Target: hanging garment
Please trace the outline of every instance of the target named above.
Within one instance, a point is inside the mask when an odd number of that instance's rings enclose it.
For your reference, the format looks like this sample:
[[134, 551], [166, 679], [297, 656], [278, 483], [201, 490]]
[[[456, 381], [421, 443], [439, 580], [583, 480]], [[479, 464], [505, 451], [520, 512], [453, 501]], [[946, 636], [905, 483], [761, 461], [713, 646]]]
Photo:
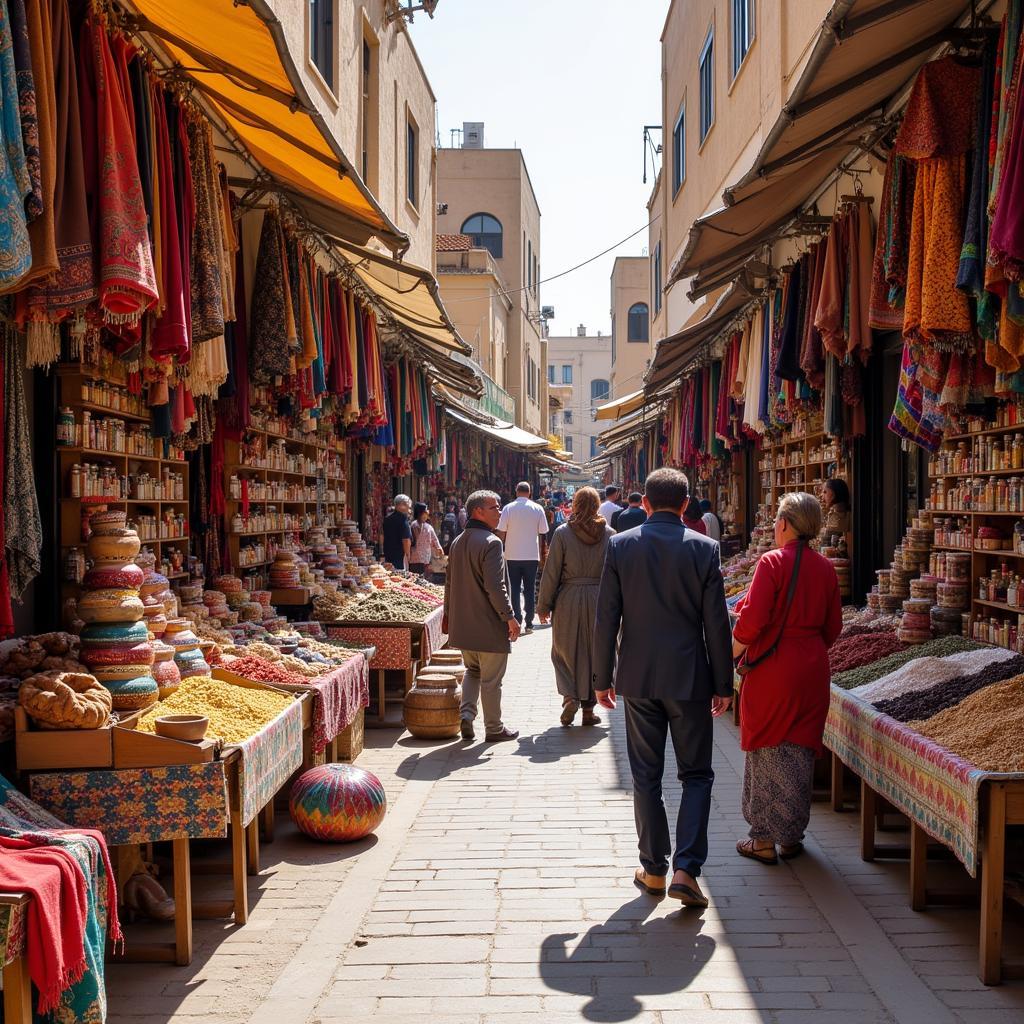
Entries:
[[824, 383], [824, 350], [820, 333], [814, 322], [824, 273], [825, 253], [825, 243], [819, 242], [813, 245], [810, 251], [811, 278], [809, 292], [809, 308], [801, 341], [799, 365], [802, 372], [811, 386], [820, 390]]
[[[82, 143], [82, 122], [73, 39], [66, 0], [50, 0], [55, 108], [54, 152], [55, 180], [51, 214], [43, 211], [43, 218], [52, 217], [59, 268], [52, 278], [37, 282], [29, 289], [26, 299], [29, 339], [27, 366], [45, 365], [59, 358], [59, 337], [56, 331], [50, 332], [50, 344], [34, 357], [33, 324], [54, 323], [85, 308], [96, 298], [96, 282], [85, 183], [85, 170]], [[40, 126], [42, 139], [48, 136], [44, 121]], [[47, 159], [44, 146], [42, 154], [44, 165]], [[46, 107], [40, 107], [41, 117]]]
[[90, 197], [94, 230], [98, 245], [99, 269], [99, 300], [103, 320], [111, 327], [137, 328], [144, 312], [157, 302], [158, 292], [144, 200], [136, 155], [132, 113], [120, 85], [126, 76], [118, 68], [101, 18], [92, 12], [83, 24], [80, 52], [80, 80], [86, 148], [86, 184]]
[[[18, 104], [23, 146], [31, 188], [25, 199], [25, 212], [28, 220], [32, 221], [42, 213], [44, 208], [37, 103], [37, 92], [33, 64], [39, 67], [45, 79], [45, 73], [40, 60], [43, 51], [32, 54], [26, 0], [6, 0], [11, 33], [17, 86]], [[34, 9], [40, 11], [45, 9], [37, 2]], [[38, 25], [42, 37], [43, 24]], [[40, 88], [47, 88], [41, 81]]]
[[882, 196], [872, 273], [869, 322], [872, 327], [881, 330], [901, 330], [903, 324], [908, 250], [913, 206], [913, 195], [916, 178], [916, 165], [911, 161], [892, 151], [887, 164]]
[[[1009, 123], [1002, 174], [989, 232], [988, 249], [988, 263], [1002, 267], [1005, 278], [1018, 282], [1024, 275], [1024, 213], [1020, 208], [1024, 200], [1024, 187], [1021, 183], [1021, 176], [1024, 172], [1024, 106], [1018, 94]], [[1016, 85], [1019, 91], [1020, 83], [1019, 76]]]
[[750, 339], [748, 353], [748, 370], [746, 378], [743, 412], [743, 424], [756, 433], [762, 433], [765, 428], [759, 417], [759, 412], [761, 401], [761, 377], [763, 361], [762, 354], [764, 335], [763, 306], [759, 303], [755, 307], [753, 316], [748, 325]]
[[193, 344], [220, 339], [219, 346], [223, 350], [224, 316], [224, 301], [223, 297], [225, 248], [222, 236], [221, 193], [213, 151], [212, 129], [206, 119], [193, 115], [186, 118], [189, 147], [190, 168], [193, 190], [194, 228], [191, 237], [190, 259], [191, 263], [190, 295]]
[[998, 82], [990, 127], [989, 154], [989, 188], [987, 210], [990, 221], [995, 213], [1002, 178], [1005, 155], [1010, 133], [1009, 128], [1013, 110], [1018, 100], [1018, 85], [1021, 58], [1020, 37], [1024, 7], [1021, 0], [1009, 0], [1001, 27], [995, 72]]
[[788, 274], [788, 283], [778, 359], [776, 365], [776, 375], [783, 380], [796, 381], [800, 376], [799, 358], [800, 340], [800, 309], [803, 296], [804, 280], [803, 274], [806, 264], [805, 258], [800, 258]]
[[3, 502], [5, 547], [11, 594], [15, 600], [21, 601], [26, 589], [41, 570], [42, 529], [33, 468], [31, 434], [23, 383], [23, 359], [16, 330], [9, 321], [2, 324], [3, 343], [5, 464]]
[[11, 24], [6, 4], [0, 4], [0, 128], [2, 135], [0, 146], [0, 287], [9, 290], [19, 285], [31, 269], [32, 256], [25, 205], [26, 200], [32, 193], [32, 184], [25, 152], [19, 113], [19, 94]]
[[824, 243], [825, 251], [821, 285], [814, 317], [815, 328], [819, 331], [824, 350], [840, 358], [845, 357], [846, 341], [844, 333], [844, 301], [845, 285], [841, 221], [838, 216], [833, 221], [828, 235]]
[[868, 202], [856, 201], [848, 219], [850, 227], [849, 254], [849, 285], [847, 302], [849, 323], [847, 352], [850, 356], [859, 358], [862, 363], [867, 363], [870, 357], [873, 341], [870, 325], [870, 299], [873, 256], [871, 211]]
[[276, 209], [268, 209], [264, 215], [254, 276], [249, 343], [249, 371], [253, 383], [267, 385], [273, 383], [275, 377], [288, 375], [290, 365], [287, 314], [287, 291], [285, 279], [284, 247], [279, 216]]

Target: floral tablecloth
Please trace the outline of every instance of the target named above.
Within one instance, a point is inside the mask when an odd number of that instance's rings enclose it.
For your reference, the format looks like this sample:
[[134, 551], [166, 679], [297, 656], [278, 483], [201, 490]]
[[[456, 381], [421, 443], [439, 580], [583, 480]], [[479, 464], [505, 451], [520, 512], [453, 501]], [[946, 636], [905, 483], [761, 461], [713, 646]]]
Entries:
[[110, 845], [134, 844], [182, 838], [218, 838], [227, 835], [229, 806], [224, 765], [220, 760], [208, 763], [137, 769], [74, 771], [33, 774], [30, 778], [30, 792], [32, 799], [67, 824], [100, 829]]
[[242, 823], [247, 826], [271, 800], [302, 763], [302, 707], [297, 699], [270, 723], [253, 736], [237, 745], [242, 753], [239, 775]]
[[367, 707], [369, 703], [369, 664], [366, 656], [360, 653], [326, 675], [311, 680], [308, 686], [314, 692], [313, 723], [313, 753], [321, 753], [331, 741], [352, 723], [361, 708]]
[[379, 625], [363, 626], [327, 625], [327, 634], [330, 639], [336, 639], [348, 644], [374, 646], [377, 650], [369, 662], [369, 669], [380, 669], [405, 670], [409, 667], [411, 660], [413, 629], [408, 626], [399, 626], [382, 623]]
[[1020, 780], [1023, 775], [990, 773], [979, 769], [850, 693], [832, 685], [830, 707], [824, 734], [824, 744], [870, 786], [934, 838], [951, 849], [973, 877], [978, 867], [980, 787], [987, 780]]

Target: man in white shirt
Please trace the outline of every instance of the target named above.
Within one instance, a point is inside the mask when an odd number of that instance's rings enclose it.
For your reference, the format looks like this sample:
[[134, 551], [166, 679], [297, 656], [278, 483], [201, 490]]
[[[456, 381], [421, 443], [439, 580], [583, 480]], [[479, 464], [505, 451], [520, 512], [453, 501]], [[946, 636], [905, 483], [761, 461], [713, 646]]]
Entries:
[[700, 503], [700, 510], [702, 514], [702, 518], [707, 530], [707, 536], [716, 541], [721, 542], [721, 527], [719, 518], [713, 511], [711, 503], [709, 499], [703, 499]]
[[610, 526], [612, 522], [612, 516], [622, 508], [618, 503], [620, 489], [614, 485], [608, 485], [605, 489], [605, 500], [599, 507], [598, 514], [604, 518], [606, 522]]
[[540, 505], [530, 500], [531, 488], [529, 482], [518, 483], [516, 490], [517, 499], [503, 507], [496, 532], [505, 543], [505, 556], [511, 587], [512, 605], [516, 621], [523, 625], [524, 620], [520, 600], [520, 589], [525, 590], [525, 634], [532, 634], [535, 609], [536, 583], [540, 559], [540, 537], [547, 534], [549, 527], [544, 510]]

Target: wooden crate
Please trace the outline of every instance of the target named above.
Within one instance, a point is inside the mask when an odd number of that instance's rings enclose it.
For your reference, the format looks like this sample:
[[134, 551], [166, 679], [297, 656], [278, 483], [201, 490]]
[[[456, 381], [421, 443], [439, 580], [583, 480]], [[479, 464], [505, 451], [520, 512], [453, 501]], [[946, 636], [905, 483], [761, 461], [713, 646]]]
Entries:
[[[45, 770], [71, 768], [108, 768], [113, 766], [113, 741], [114, 723], [110, 722], [100, 729], [80, 730], [45, 730], [35, 728], [25, 709], [19, 706], [15, 708], [15, 738], [16, 766], [19, 771]], [[140, 716], [138, 712], [117, 721], [117, 727], [132, 729]]]
[[349, 726], [339, 734], [335, 742], [338, 761], [354, 762], [364, 748], [365, 722], [365, 708], [360, 708], [355, 718]]

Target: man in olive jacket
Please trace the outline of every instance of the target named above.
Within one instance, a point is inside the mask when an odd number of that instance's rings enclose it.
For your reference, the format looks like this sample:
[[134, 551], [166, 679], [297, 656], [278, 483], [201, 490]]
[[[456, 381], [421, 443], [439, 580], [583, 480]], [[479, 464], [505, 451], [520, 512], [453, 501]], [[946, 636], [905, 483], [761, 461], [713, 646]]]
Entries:
[[501, 512], [500, 497], [492, 491], [480, 490], [470, 495], [466, 503], [468, 519], [465, 530], [453, 541], [449, 552], [442, 628], [449, 636], [450, 645], [462, 651], [466, 672], [462, 683], [461, 734], [465, 740], [473, 740], [478, 701], [483, 705], [486, 742], [497, 742], [517, 739], [519, 732], [505, 727], [501, 715], [501, 688], [510, 650], [510, 642], [518, 638], [520, 631], [510, 601], [510, 589], [502, 542], [495, 532]]
[[683, 792], [675, 830], [674, 875], [667, 893], [690, 907], [708, 905], [696, 879], [708, 854], [707, 832], [711, 805], [713, 732], [711, 720], [729, 707], [733, 690], [731, 639], [718, 544], [685, 526], [681, 518], [688, 500], [688, 480], [681, 471], [664, 467], [647, 476], [643, 505], [649, 516], [644, 524], [610, 538], [601, 579], [595, 620], [593, 685], [598, 703], [613, 710], [617, 693], [624, 698], [627, 752], [633, 778], [635, 816], [641, 866], [633, 881], [644, 892], [664, 896], [672, 848], [662, 789], [667, 734], [671, 736]]

